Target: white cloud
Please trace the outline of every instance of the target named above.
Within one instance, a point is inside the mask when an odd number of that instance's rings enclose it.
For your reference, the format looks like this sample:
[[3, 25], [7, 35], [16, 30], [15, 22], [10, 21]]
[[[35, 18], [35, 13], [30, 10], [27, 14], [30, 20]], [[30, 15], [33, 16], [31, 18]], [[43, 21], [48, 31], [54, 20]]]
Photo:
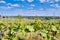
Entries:
[[8, 3], [7, 6], [1, 6], [0, 8], [5, 9], [10, 9], [16, 7], [21, 7], [17, 4], [14, 4]]
[[60, 8], [60, 6], [57, 4], [55, 4], [55, 7]]
[[52, 3], [60, 1], [58, 0], [46, 0], [46, 2]]
[[12, 4], [11, 6], [15, 7], [19, 7], [19, 5], [17, 4]]
[[35, 0], [26, 0], [29, 2], [33, 2]]
[[43, 8], [38, 9], [41, 11], [45, 9]]
[[7, 6], [8, 9], [11, 9], [13, 7]]
[[46, 0], [46, 2], [49, 2], [51, 0]]
[[22, 0], [20, 1], [24, 1], [26, 0]]
[[56, 8], [60, 8], [59, 4], [51, 4], [53, 5], [49, 5]]
[[50, 0], [49, 3], [54, 3], [54, 0]]
[[13, 0], [16, 1], [22, 1], [20, 0]]
[[0, 1], [0, 3], [7, 3], [4, 1]]
[[20, 5], [18, 4], [14, 4], [8, 3], [7, 6], [16, 7], [20, 7]]
[[55, 7], [55, 4], [51, 4], [50, 6]]
[[38, 0], [42, 3], [43, 3], [47, 0]]
[[36, 5], [32, 4], [30, 6], [34, 7]]
[[60, 0], [55, 0], [55, 2], [58, 2]]
[[[48, 2], [48, 3], [54, 3], [55, 2], [55, 0], [46, 0], [46, 2]], [[57, 1], [57, 0], [56, 1]]]
[[6, 6], [1, 6], [0, 8], [5, 9], [10, 9], [14, 7]]

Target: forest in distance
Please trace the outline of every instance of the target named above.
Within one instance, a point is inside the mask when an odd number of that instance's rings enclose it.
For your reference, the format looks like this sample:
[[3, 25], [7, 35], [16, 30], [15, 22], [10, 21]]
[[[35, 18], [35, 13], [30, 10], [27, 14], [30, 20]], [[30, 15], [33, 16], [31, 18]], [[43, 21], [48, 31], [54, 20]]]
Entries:
[[[43, 19], [49, 20], [50, 19], [60, 19], [60, 16], [22, 16], [20, 15], [21, 18], [23, 19], [27, 18], [25, 19], [32, 19], [36, 18]], [[0, 17], [5, 18], [13, 18], [13, 19], [18, 17], [19, 15], [15, 16], [1, 16], [0, 14]]]

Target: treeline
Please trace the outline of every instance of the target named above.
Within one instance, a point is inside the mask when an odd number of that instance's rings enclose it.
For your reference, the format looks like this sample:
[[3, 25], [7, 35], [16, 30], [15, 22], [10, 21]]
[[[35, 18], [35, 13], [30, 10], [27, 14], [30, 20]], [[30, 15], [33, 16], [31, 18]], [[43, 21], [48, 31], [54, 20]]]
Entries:
[[[49, 20], [50, 19], [60, 19], [60, 17], [58, 16], [53, 17], [55, 16], [21, 16], [22, 19], [26, 18], [27, 19], [35, 19], [33, 18], [45, 19]], [[3, 16], [3, 18], [19, 18], [16, 16]]]
[[36, 18], [49, 20], [50, 19], [60, 19], [60, 16], [23, 16], [19, 15], [15, 16], [1, 16], [0, 14], [0, 19], [1, 17], [4, 18], [17, 18], [26, 19], [24, 18], [28, 19], [32, 19]]

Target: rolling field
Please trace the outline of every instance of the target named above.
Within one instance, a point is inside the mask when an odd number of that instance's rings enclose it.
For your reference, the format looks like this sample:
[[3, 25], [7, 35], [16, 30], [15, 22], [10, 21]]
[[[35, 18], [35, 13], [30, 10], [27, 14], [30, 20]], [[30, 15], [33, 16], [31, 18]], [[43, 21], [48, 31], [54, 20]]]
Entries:
[[8, 19], [2, 20], [0, 20], [0, 40], [60, 40], [60, 19], [53, 20], [55, 19], [51, 20], [41, 20], [36, 18], [32, 20], [29, 20], [25, 19], [27, 20], [19, 19], [13, 20], [9, 19], [8, 21]]

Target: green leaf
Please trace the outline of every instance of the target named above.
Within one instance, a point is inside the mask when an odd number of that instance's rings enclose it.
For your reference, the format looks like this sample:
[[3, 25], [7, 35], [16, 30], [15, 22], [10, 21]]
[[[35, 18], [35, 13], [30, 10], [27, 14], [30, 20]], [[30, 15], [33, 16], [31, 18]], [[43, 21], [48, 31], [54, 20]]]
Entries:
[[14, 37], [13, 40], [17, 40], [17, 37]]
[[54, 26], [52, 26], [52, 31], [56, 31], [58, 29]]
[[48, 36], [47, 35], [46, 33], [42, 32], [41, 31], [41, 35], [44, 37]]
[[22, 30], [22, 34], [25, 35], [26, 35], [26, 34], [25, 30]]
[[47, 37], [47, 35], [48, 31], [47, 31], [44, 29], [40, 32], [43, 37]]
[[27, 26], [27, 29], [29, 29], [29, 31], [33, 32], [34, 30], [33, 26]]

